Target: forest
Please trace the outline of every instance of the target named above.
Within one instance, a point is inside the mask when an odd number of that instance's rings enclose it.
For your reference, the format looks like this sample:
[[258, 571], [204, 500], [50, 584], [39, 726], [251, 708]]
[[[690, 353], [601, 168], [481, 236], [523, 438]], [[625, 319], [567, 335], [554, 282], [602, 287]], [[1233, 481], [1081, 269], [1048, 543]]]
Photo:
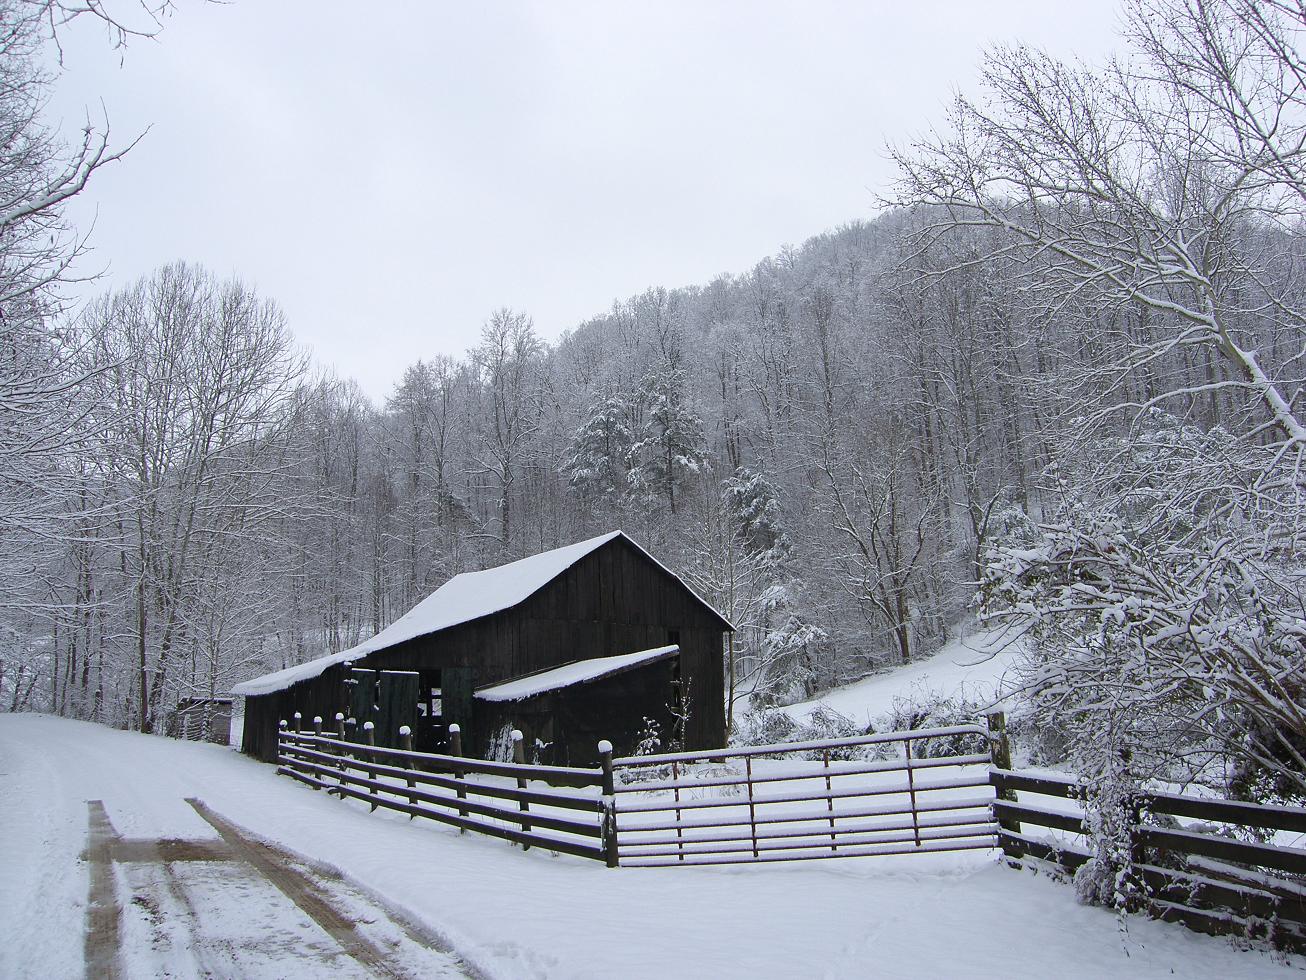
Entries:
[[523, 310], [488, 310], [478, 344], [457, 358], [437, 353], [410, 365], [383, 403], [315, 367], [273, 297], [195, 265], [176, 261], [73, 310], [59, 288], [84, 241], [63, 208], [127, 149], [93, 127], [72, 147], [58, 140], [41, 117], [49, 3], [0, 0], [0, 231], [0, 711], [36, 710], [162, 733], [179, 698], [219, 695], [244, 678], [347, 647], [374, 633], [452, 577], [621, 527], [678, 572], [739, 627], [725, 656], [735, 737], [766, 729], [768, 709], [927, 655], [976, 618], [1021, 646], [1017, 733], [1035, 760], [1109, 773], [1126, 757], [1138, 771], [1250, 795], [1306, 798], [1306, 428], [1301, 380], [1306, 373], [1306, 67], [1303, 8], [1276, 0], [1136, 0], [1126, 5], [1120, 56], [1101, 67], [1065, 63], [1019, 44], [987, 52], [982, 91], [961, 95], [923, 139], [893, 149], [900, 175], [873, 219], [852, 222], [704, 284], [654, 286], [546, 341]]

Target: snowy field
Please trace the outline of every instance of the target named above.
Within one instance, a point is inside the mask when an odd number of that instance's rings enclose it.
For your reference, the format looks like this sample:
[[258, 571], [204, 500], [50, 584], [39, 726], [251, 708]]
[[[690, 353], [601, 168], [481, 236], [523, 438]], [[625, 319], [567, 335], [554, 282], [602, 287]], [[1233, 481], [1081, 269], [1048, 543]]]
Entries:
[[830, 709], [862, 726], [877, 722], [892, 710], [896, 699], [923, 701], [929, 696], [964, 699], [984, 705], [997, 701], [1011, 686], [1011, 664], [1019, 646], [1004, 641], [1004, 634], [992, 631], [978, 631], [949, 642], [936, 654], [898, 669], [875, 675], [824, 693], [811, 700], [793, 704], [783, 709], [797, 722], [803, 722], [818, 706]]
[[[91, 865], [87, 856], [88, 801], [101, 800], [116, 832], [126, 838], [175, 838], [216, 846], [220, 837], [185, 799], [192, 796], [249, 833], [297, 854], [339, 904], [382, 933], [385, 915], [417, 923], [432, 944], [446, 947], [432, 963], [398, 962], [392, 975], [468, 975], [500, 978], [807, 977], [830, 978], [953, 976], [976, 977], [1272, 977], [1298, 972], [1297, 967], [1174, 927], [1138, 918], [1122, 934], [1112, 914], [1076, 905], [1070, 888], [1000, 866], [988, 852], [852, 860], [762, 867], [610, 870], [591, 862], [518, 848], [326, 797], [224, 747], [172, 741], [41, 716], [0, 714], [0, 917], [8, 940], [0, 946], [0, 977], [81, 977]], [[204, 929], [237, 948], [262, 942], [280, 958], [270, 976], [351, 975], [330, 963], [332, 938], [238, 877], [229, 880], [196, 862], [183, 889]], [[151, 886], [143, 869], [115, 865], [131, 976], [187, 976], [187, 963], [167, 925], [167, 912], [134, 902]], [[244, 975], [260, 975], [247, 958]]]

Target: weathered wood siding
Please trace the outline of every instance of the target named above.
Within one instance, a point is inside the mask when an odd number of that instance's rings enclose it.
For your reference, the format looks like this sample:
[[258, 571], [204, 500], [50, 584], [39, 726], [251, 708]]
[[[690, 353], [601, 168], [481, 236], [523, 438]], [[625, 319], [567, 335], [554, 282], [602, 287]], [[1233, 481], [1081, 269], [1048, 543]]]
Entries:
[[633, 753], [646, 721], [653, 721], [661, 738], [661, 750], [668, 750], [675, 722], [670, 707], [676, 660], [665, 659], [605, 678], [513, 702], [478, 702], [478, 717], [488, 739], [502, 727], [516, 728], [524, 732], [527, 761], [548, 765], [595, 766], [599, 761], [597, 746], [600, 739], [612, 740], [617, 757]]
[[[514, 608], [371, 654], [359, 665], [373, 669], [421, 671], [453, 667], [469, 669], [458, 676], [459, 711], [465, 710], [465, 691], [562, 664], [679, 643], [680, 669], [690, 706], [684, 749], [719, 748], [725, 741], [723, 650], [724, 621], [698, 601], [686, 587], [620, 536], [598, 548]], [[340, 678], [328, 679], [331, 672], [276, 694], [248, 697], [246, 712], [246, 751], [263, 758], [274, 758], [276, 720], [300, 709], [307, 723], [315, 713], [329, 720], [339, 708]], [[658, 718], [673, 694], [660, 683], [649, 686], [641, 708], [635, 699], [621, 729], [602, 736], [621, 744], [640, 727], [643, 715]], [[465, 749], [480, 754], [490, 734], [476, 717], [478, 701], [469, 720], [462, 719]], [[589, 707], [578, 711], [600, 710], [601, 691], [594, 685], [581, 685], [571, 697], [583, 697]], [[271, 728], [266, 710], [255, 702], [269, 701]], [[264, 742], [271, 746], [271, 757], [265, 754]]]

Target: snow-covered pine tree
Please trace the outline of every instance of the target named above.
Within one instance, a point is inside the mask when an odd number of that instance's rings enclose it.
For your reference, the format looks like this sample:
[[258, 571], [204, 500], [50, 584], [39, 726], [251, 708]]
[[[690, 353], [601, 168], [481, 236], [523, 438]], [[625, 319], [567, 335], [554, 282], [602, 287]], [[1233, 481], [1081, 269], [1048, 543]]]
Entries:
[[677, 490], [688, 477], [699, 472], [710, 465], [704, 437], [702, 420], [687, 399], [685, 373], [676, 368], [650, 373], [644, 377], [642, 395], [647, 404], [644, 429], [632, 450], [632, 457], [638, 461], [637, 473], [640, 483], [665, 496], [671, 515], [677, 512]]
[[610, 500], [627, 489], [635, 438], [629, 424], [631, 409], [626, 399], [618, 394], [601, 395], [590, 403], [581, 424], [572, 435], [559, 471], [566, 478], [568, 488], [592, 504]]

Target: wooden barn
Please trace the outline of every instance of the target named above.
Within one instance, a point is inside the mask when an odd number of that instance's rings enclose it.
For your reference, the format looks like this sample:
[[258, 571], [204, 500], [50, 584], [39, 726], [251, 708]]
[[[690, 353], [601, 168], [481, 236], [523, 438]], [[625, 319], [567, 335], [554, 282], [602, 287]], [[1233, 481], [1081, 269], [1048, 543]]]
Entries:
[[492, 569], [458, 575], [385, 629], [358, 646], [236, 685], [232, 692], [245, 697], [243, 751], [263, 760], [275, 761], [278, 722], [299, 720], [306, 729], [317, 715], [333, 730], [337, 712], [352, 720], [346, 732], [360, 731], [365, 720], [374, 722], [377, 744], [397, 745], [400, 725], [410, 725], [419, 751], [444, 751], [450, 723], [461, 726], [464, 753], [488, 757], [515, 727], [525, 732], [528, 759], [549, 764], [593, 764], [599, 738], [611, 739], [619, 755], [631, 751], [651, 727], [665, 746], [674, 742], [689, 750], [724, 745], [723, 635], [734, 627], [681, 580], [620, 530]]

